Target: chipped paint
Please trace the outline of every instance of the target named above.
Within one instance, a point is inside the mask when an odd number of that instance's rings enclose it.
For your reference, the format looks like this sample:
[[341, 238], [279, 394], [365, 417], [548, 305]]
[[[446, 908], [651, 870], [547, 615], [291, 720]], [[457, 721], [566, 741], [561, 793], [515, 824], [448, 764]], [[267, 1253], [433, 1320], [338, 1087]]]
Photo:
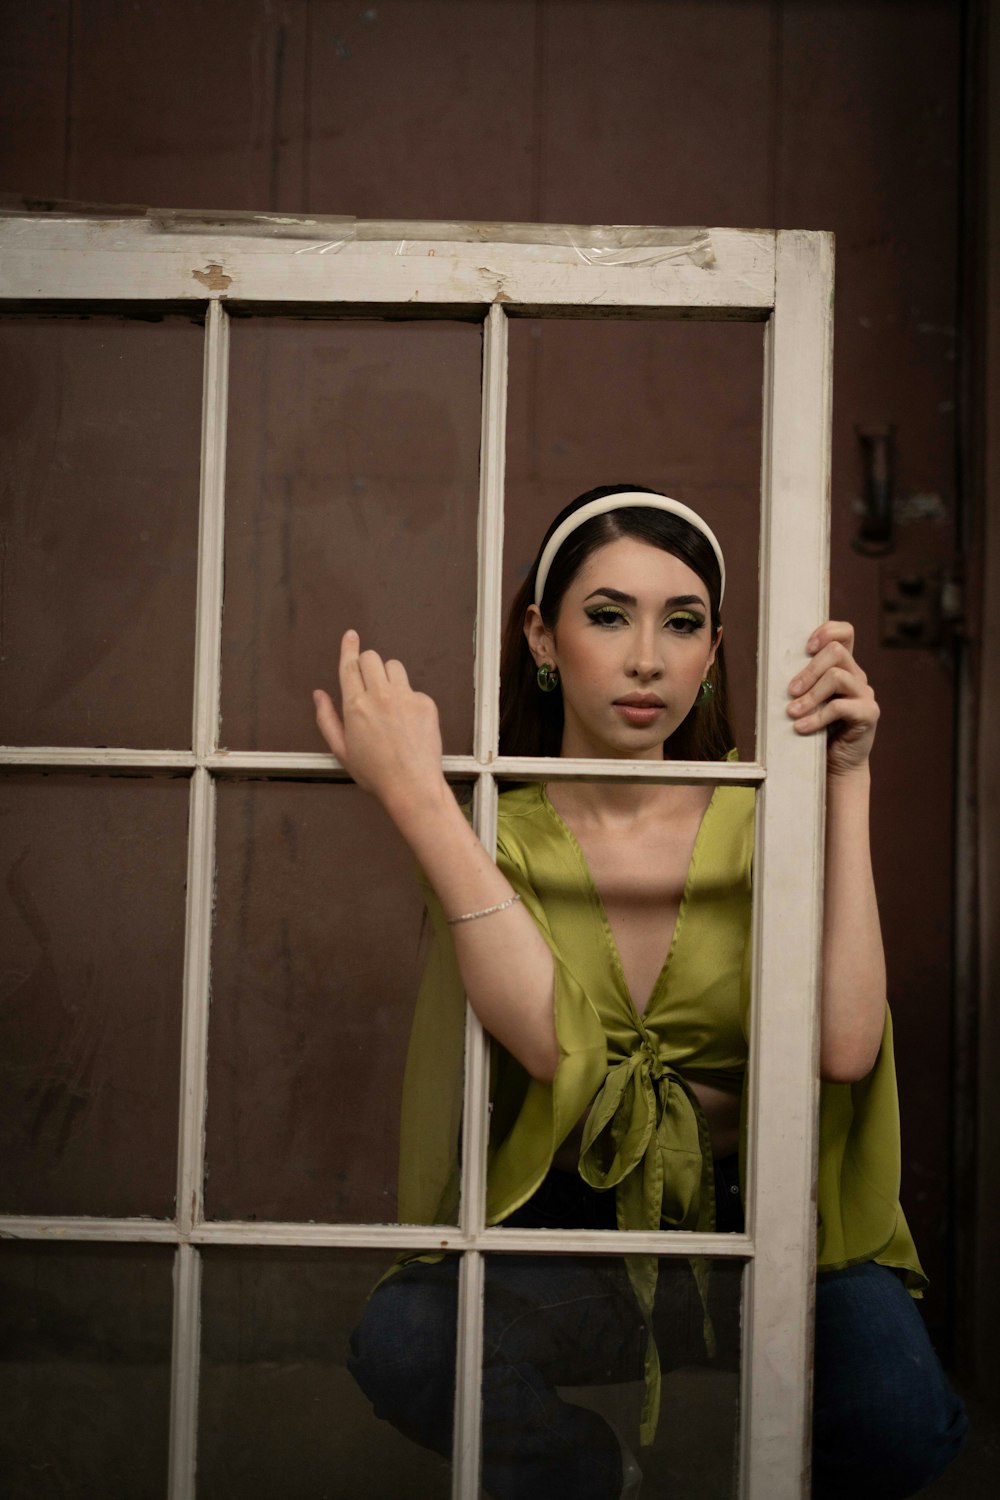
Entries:
[[949, 512], [941, 494], [934, 492], [916, 492], [897, 498], [894, 505], [894, 513], [897, 520], [905, 524], [921, 520], [931, 520], [944, 523], [949, 520]]
[[220, 262], [209, 262], [203, 270], [194, 269], [191, 274], [211, 291], [218, 292], [224, 292], [232, 283], [232, 277], [226, 274]]
[[[893, 519], [898, 524], [906, 525], [914, 522], [928, 520], [944, 523], [950, 519], [948, 508], [941, 494], [934, 492], [915, 492], [895, 497], [893, 503]], [[855, 495], [852, 501], [852, 510], [859, 515], [864, 515], [866, 511], [866, 503], [863, 497]]]

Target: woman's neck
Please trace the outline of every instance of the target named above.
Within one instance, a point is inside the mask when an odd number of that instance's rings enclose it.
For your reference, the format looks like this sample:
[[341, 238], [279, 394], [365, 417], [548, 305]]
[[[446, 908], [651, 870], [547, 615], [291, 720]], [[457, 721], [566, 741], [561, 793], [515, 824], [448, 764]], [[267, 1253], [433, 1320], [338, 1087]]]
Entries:
[[700, 800], [704, 785], [652, 785], [645, 783], [618, 783], [556, 782], [548, 785], [548, 798], [558, 813], [570, 824], [597, 826], [624, 830], [641, 821], [672, 817], [691, 800]]

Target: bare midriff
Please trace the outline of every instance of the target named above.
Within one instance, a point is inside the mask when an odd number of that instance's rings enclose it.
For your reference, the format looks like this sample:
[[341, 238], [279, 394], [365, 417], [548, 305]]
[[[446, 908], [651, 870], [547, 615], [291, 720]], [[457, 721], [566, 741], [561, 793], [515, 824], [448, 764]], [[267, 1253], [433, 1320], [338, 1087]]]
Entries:
[[738, 1148], [740, 1119], [740, 1094], [726, 1091], [705, 1083], [696, 1081], [689, 1077], [687, 1081], [700, 1104], [706, 1120], [712, 1145], [713, 1158], [719, 1159], [734, 1154]]

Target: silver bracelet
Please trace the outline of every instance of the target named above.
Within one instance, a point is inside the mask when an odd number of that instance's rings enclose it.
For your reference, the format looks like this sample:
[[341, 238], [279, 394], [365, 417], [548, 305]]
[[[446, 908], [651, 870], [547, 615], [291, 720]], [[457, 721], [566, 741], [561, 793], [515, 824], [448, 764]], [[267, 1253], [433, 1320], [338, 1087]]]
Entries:
[[520, 894], [515, 893], [505, 901], [485, 908], [447, 919], [447, 925], [453, 925], [474, 920], [505, 910], [521, 900]]

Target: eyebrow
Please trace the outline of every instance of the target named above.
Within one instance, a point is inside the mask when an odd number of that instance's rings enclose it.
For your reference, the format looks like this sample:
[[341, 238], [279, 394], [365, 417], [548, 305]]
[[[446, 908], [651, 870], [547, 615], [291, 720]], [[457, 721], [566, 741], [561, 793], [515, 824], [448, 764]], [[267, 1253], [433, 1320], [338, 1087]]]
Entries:
[[[611, 587], [600, 587], [587, 596], [583, 603], [597, 596], [606, 597], [614, 602], [634, 607], [638, 604], [636, 598]], [[665, 608], [672, 608], [695, 605], [704, 610], [706, 606], [703, 597], [695, 595], [670, 596], [664, 603]]]

